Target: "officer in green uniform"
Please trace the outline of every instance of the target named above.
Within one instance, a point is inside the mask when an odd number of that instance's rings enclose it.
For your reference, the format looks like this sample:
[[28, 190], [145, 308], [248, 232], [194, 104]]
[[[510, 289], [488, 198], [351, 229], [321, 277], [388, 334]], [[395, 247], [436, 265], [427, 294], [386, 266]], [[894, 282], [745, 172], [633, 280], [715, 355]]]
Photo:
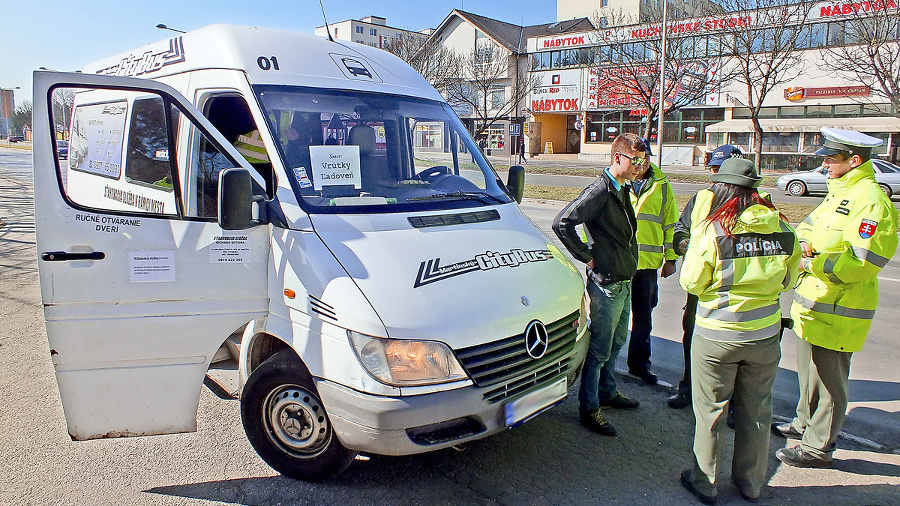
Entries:
[[719, 458], [724, 437], [720, 434], [725, 424], [726, 406], [730, 398], [735, 407], [735, 443], [730, 476], [745, 500], [756, 501], [765, 482], [772, 408], [771, 391], [780, 358], [781, 310], [778, 296], [792, 287], [797, 279], [800, 249], [795, 233], [769, 200], [756, 190], [762, 179], [752, 161], [731, 157], [723, 162], [718, 173], [709, 178], [716, 184], [710, 189], [712, 196], [708, 214], [691, 225], [691, 245], [685, 256], [679, 283], [686, 291], [698, 297], [694, 336], [691, 347], [692, 401], [696, 423], [693, 448], [694, 466], [681, 474], [681, 484], [704, 503], [710, 504], [716, 501]]
[[776, 457], [786, 464], [798, 467], [830, 467], [837, 439], [846, 415], [851, 355], [862, 348], [878, 302], [877, 274], [886, 265], [897, 249], [898, 211], [874, 180], [874, 171], [870, 157], [871, 148], [882, 144], [882, 140], [858, 132], [824, 127], [820, 130], [827, 141], [815, 154], [825, 156], [824, 164], [828, 171], [828, 196], [797, 228], [803, 254], [800, 283], [796, 286], [791, 312], [798, 338], [797, 353], [800, 394], [796, 415], [790, 423], [772, 425], [773, 432], [781, 436], [800, 439], [800, 445], [777, 450]]

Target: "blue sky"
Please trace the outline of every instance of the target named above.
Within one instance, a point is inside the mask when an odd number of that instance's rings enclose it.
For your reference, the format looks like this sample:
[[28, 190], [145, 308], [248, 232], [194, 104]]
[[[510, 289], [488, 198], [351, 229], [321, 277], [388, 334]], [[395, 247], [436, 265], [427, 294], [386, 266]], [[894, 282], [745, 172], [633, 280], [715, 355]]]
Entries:
[[[60, 1], [38, 0], [4, 0], [0, 16], [0, 88], [21, 87], [15, 93], [16, 104], [31, 99], [32, 71], [41, 67], [64, 71], [79, 70], [88, 63], [152, 42], [168, 38], [171, 33], [154, 28], [159, 23], [186, 31], [217, 23], [243, 24], [312, 33], [315, 27], [323, 24], [318, 0], [262, 0], [158, 0], [148, 1], [114, 0]], [[545, 0], [493, 0], [489, 1], [459, 0], [323, 0], [329, 23], [372, 15], [385, 17], [389, 26], [416, 30], [435, 27], [455, 8], [512, 23], [529, 25], [554, 22], [556, 18], [556, 2]]]

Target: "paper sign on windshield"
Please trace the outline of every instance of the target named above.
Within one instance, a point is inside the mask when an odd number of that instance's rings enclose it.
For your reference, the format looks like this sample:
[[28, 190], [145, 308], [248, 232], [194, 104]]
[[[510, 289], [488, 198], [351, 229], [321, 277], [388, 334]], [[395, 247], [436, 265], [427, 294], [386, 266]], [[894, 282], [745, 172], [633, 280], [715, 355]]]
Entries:
[[361, 176], [359, 146], [353, 145], [344, 146], [336, 145], [327, 145], [323, 146], [309, 146], [314, 186], [314, 190], [321, 190], [323, 186], [350, 185], [357, 189], [361, 188]]
[[72, 121], [72, 132], [69, 151], [69, 166], [73, 169], [107, 177], [118, 179], [121, 172], [122, 148], [124, 137], [126, 113], [126, 101], [77, 106]]

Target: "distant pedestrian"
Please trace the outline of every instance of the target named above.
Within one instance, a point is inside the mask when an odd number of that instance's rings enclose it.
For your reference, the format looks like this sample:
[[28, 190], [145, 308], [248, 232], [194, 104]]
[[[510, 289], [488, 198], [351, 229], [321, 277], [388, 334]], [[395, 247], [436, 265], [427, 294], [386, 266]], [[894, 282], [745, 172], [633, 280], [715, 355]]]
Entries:
[[801, 440], [799, 445], [778, 450], [775, 456], [786, 464], [797, 467], [830, 467], [838, 435], [842, 428], [847, 410], [849, 373], [852, 354], [862, 349], [878, 303], [877, 275], [893, 256], [898, 246], [898, 211], [876, 183], [870, 155], [872, 147], [883, 144], [881, 140], [855, 131], [821, 128], [826, 143], [815, 154], [825, 156], [824, 165], [828, 171], [828, 195], [797, 228], [803, 255], [801, 280], [795, 290], [791, 312], [797, 336], [797, 361], [800, 396], [795, 416], [790, 423], [772, 425], [773, 433]]
[[628, 349], [627, 362], [629, 372], [651, 386], [658, 382], [657, 375], [651, 371], [651, 348], [652, 312], [658, 302], [658, 277], [665, 278], [676, 272], [675, 263], [678, 257], [673, 248], [673, 227], [679, 217], [672, 187], [666, 176], [649, 158], [652, 154], [649, 141], [642, 137], [646, 155], [637, 175], [632, 182], [630, 195], [637, 219], [636, 239], [638, 246], [638, 259], [637, 270], [632, 281], [631, 315], [632, 325]]
[[[678, 410], [691, 405], [691, 371], [690, 352], [695, 320], [698, 298], [694, 295], [688, 292], [682, 320], [684, 369], [683, 379], [679, 383], [677, 393], [669, 397], [667, 401], [669, 406]], [[699, 191], [688, 201], [674, 227], [673, 246], [676, 253], [681, 256], [685, 255], [690, 239], [691, 227], [705, 218], [709, 211], [713, 195], [710, 187]], [[715, 175], [724, 161], [733, 157], [742, 157], [741, 149], [729, 144], [716, 147], [705, 166]]]
[[[612, 144], [612, 164], [573, 201], [566, 206], [554, 220], [553, 229], [573, 257], [587, 264], [587, 291], [590, 297], [590, 340], [588, 352], [583, 366], [579, 397], [579, 413], [581, 423], [590, 430], [603, 435], [614, 436], [617, 430], [602, 416], [601, 407], [632, 409], [639, 407], [639, 402], [618, 393], [614, 372], [618, 353], [627, 340], [631, 295], [631, 282], [636, 270], [638, 255], [635, 238], [636, 220], [626, 182], [634, 177], [645, 158], [645, 148], [638, 135], [627, 133], [617, 136]], [[588, 237], [587, 245], [582, 239], [577, 229], [583, 224]]]
[[526, 151], [526, 142], [524, 136], [520, 136], [518, 145], [519, 151], [519, 161], [523, 164], [527, 164]]
[[694, 466], [681, 474], [681, 484], [704, 503], [713, 504], [717, 497], [718, 465], [724, 439], [721, 435], [729, 399], [735, 406], [735, 442], [730, 477], [745, 500], [755, 502], [766, 479], [770, 425], [772, 414], [771, 391], [780, 358], [781, 314], [779, 295], [794, 285], [800, 260], [800, 247], [794, 232], [768, 198], [762, 198], [756, 190], [762, 179], [752, 161], [731, 157], [723, 162], [719, 171], [710, 178], [713, 182], [710, 212], [691, 228], [691, 245], [686, 254], [680, 277], [681, 286], [699, 299], [695, 331], [691, 351], [693, 412], [695, 417]]

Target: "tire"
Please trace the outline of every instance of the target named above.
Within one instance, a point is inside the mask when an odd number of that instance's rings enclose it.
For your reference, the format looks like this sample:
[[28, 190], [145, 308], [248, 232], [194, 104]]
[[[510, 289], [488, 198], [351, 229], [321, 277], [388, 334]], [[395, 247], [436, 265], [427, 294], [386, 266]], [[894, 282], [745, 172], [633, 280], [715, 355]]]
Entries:
[[801, 196], [807, 194], [807, 187], [805, 183], [799, 180], [795, 180], [788, 183], [786, 189], [789, 194], [795, 196]]
[[347, 468], [354, 459], [356, 452], [346, 449], [337, 438], [311, 377], [299, 358], [290, 350], [284, 350], [272, 356], [253, 371], [243, 389], [241, 400], [241, 418], [248, 440], [263, 460], [282, 475], [305, 481], [321, 481], [337, 475]]
[[879, 184], [880, 187], [889, 199], [890, 198], [892, 197], [892, 191], [890, 187], [886, 184]]

